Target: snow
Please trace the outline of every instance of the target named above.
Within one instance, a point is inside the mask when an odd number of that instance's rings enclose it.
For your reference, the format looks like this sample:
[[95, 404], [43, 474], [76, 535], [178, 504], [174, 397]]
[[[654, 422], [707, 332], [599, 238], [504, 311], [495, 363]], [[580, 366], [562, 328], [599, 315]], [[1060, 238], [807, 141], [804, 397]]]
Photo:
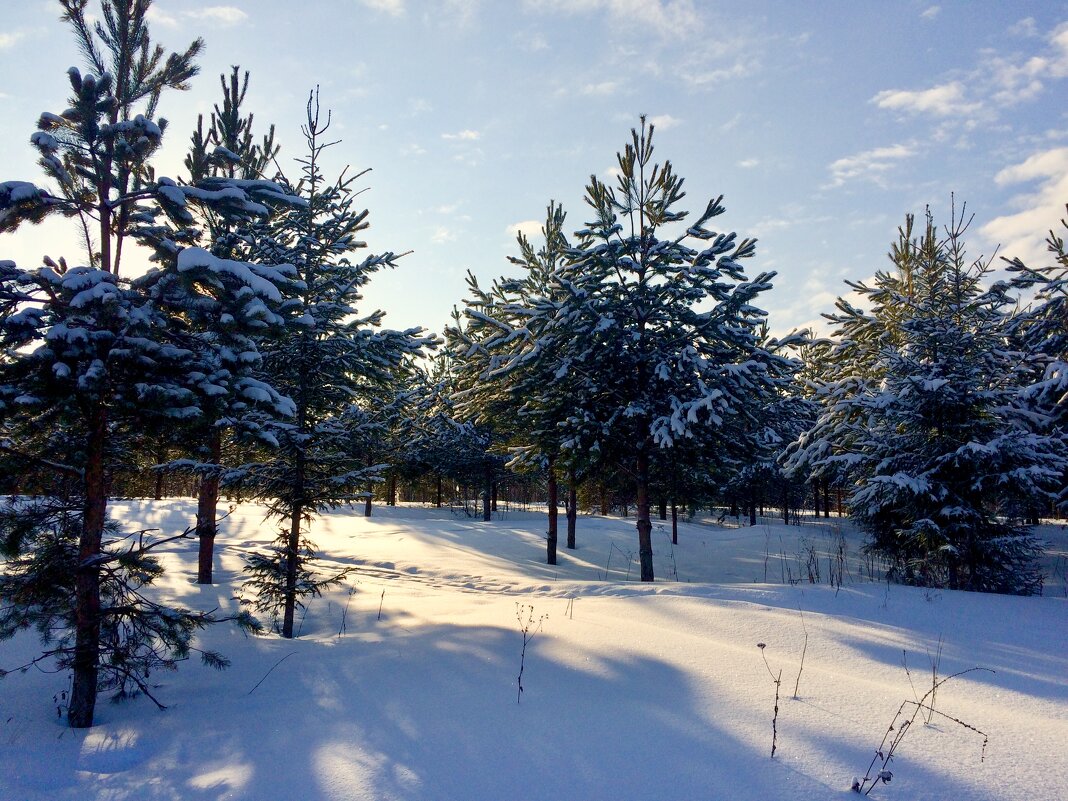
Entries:
[[[633, 520], [581, 516], [576, 551], [561, 549], [559, 566], [544, 565], [544, 515], [512, 510], [487, 523], [444, 509], [377, 506], [371, 519], [343, 511], [315, 520], [311, 532], [330, 567], [356, 567], [346, 584], [312, 602], [296, 640], [249, 638], [220, 625], [202, 639], [232, 659], [232, 668], [219, 674], [193, 662], [153, 679], [168, 710], [159, 712], [146, 700], [98, 705], [96, 728], [71, 731], [57, 718], [52, 696], [66, 688], [66, 676], [33, 671], [0, 680], [0, 799], [40, 800], [271, 799], [696, 799], [851, 799], [850, 781], [863, 774], [899, 706], [926, 691], [932, 657], [943, 639], [938, 675], [985, 667], [941, 686], [935, 708], [990, 735], [982, 762], [982, 737], [945, 719], [913, 726], [889, 767], [894, 780], [873, 790], [871, 798], [1001, 801], [1061, 798], [1068, 775], [1062, 752], [1068, 729], [1068, 608], [1063, 579], [1068, 532], [1048, 525], [1040, 533], [1051, 540], [1049, 596], [1030, 598], [927, 591], [866, 580], [856, 537], [835, 519], [795, 526], [718, 527], [708, 521], [680, 524], [680, 544], [671, 548], [665, 523], [654, 521], [657, 582], [638, 583]], [[167, 569], [158, 594], [191, 607], [231, 612], [243, 553], [265, 546], [275, 533], [254, 504], [240, 504], [220, 526], [214, 586], [195, 586], [196, 544], [178, 543], [163, 555]], [[183, 530], [196, 516], [193, 501], [115, 503], [116, 517], [166, 533]], [[847, 538], [847, 577], [844, 586], [788, 582], [802, 574], [809, 545], [822, 561], [836, 546], [839, 531]], [[0, 666], [11, 668], [39, 647], [31, 633], [0, 644]], [[769, 759], [774, 692], [758, 643], [773, 670], [783, 670], [776, 757]], [[526, 650], [520, 704], [517, 700], [522, 635], [517, 613], [544, 621]], [[796, 701], [792, 696], [807, 632], [808, 640]], [[915, 692], [902, 665], [905, 651]]]

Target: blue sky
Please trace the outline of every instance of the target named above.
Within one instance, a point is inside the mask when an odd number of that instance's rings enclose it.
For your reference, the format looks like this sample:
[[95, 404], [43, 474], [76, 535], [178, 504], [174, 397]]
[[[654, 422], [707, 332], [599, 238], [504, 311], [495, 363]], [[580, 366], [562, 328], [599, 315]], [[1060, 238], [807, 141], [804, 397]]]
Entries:
[[[367, 241], [373, 250], [413, 251], [396, 271], [373, 279], [367, 304], [384, 308], [391, 328], [421, 325], [438, 332], [464, 296], [468, 268], [485, 281], [509, 272], [517, 226], [534, 232], [550, 198], [564, 203], [572, 231], [585, 222], [582, 192], [590, 174], [606, 177], [642, 112], [657, 125], [656, 149], [686, 180], [686, 207], [696, 211], [712, 196], [725, 195], [723, 227], [760, 240], [749, 271], [777, 270], [776, 288], [762, 300], [779, 332], [817, 320], [844, 290], [843, 279], [863, 279], [888, 264], [885, 254], [905, 214], [930, 204], [938, 221], [948, 221], [951, 191], [976, 215], [968, 242], [972, 256], [998, 253], [1044, 262], [1046, 231], [1060, 222], [1068, 194], [1068, 2], [899, 2], [767, 0], [713, 3], [694, 0], [235, 0], [156, 0], [153, 37], [174, 50], [200, 35], [208, 45], [191, 92], [163, 97], [161, 112], [171, 123], [158, 172], [176, 175], [198, 112], [207, 114], [220, 95], [217, 76], [235, 63], [252, 72], [248, 104], [260, 124], [276, 123], [284, 167], [302, 150], [299, 129], [308, 90], [318, 84], [341, 143], [330, 151], [329, 175], [344, 166], [371, 167], [364, 199], [371, 212]], [[70, 32], [58, 22], [57, 3], [29, 0], [0, 9], [0, 180], [42, 180], [28, 141], [40, 111], [62, 111], [68, 94], [65, 69], [80, 62]], [[62, 225], [0, 236], [0, 255], [28, 267], [46, 253], [79, 261], [77, 246]]]

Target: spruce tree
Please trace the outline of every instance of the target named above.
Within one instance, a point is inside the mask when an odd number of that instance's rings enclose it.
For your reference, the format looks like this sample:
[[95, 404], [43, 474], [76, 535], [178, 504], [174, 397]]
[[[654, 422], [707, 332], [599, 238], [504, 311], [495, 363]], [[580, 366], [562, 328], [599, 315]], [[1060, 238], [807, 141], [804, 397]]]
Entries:
[[871, 287], [863, 281], [849, 284], [870, 304], [866, 311], [839, 300], [839, 315], [828, 315], [836, 325], [831, 359], [838, 361], [833, 377], [820, 387], [821, 412], [814, 426], [795, 443], [788, 464], [810, 466], [818, 476], [822, 470], [847, 468], [854, 485], [849, 510], [871, 537], [870, 549], [890, 561], [894, 576], [905, 582], [959, 589], [1021, 593], [1037, 591], [1041, 581], [1033, 563], [1037, 548], [1016, 514], [1022, 502], [1047, 496], [1067, 460], [1055, 436], [1030, 430], [1031, 412], [1020, 403], [1020, 366], [1025, 354], [1013, 346], [1011, 313], [1016, 302], [1002, 282], [987, 286], [989, 261], [967, 262], [963, 237], [967, 224], [962, 209], [940, 237], [929, 214], [922, 234], [913, 234], [913, 218], [909, 215], [890, 254], [895, 270], [878, 272]]

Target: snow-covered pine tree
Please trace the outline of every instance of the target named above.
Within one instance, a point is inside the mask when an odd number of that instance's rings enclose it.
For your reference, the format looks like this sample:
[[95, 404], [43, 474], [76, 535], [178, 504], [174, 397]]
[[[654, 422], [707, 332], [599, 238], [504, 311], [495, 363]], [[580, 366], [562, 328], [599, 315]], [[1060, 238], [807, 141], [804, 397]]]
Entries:
[[[493, 427], [507, 443], [513, 456], [510, 468], [545, 470], [548, 500], [547, 564], [557, 563], [559, 490], [558, 473], [566, 470], [572, 477], [581, 460], [578, 436], [567, 423], [581, 419], [581, 388], [575, 385], [576, 371], [561, 371], [560, 341], [570, 334], [559, 318], [564, 291], [555, 284], [555, 274], [570, 247], [563, 231], [565, 215], [561, 205], [550, 203], [542, 230], [543, 244], [537, 251], [521, 231], [517, 237], [520, 255], [508, 260], [527, 271], [521, 277], [497, 279], [489, 290], [482, 290], [473, 276], [468, 276], [469, 294], [462, 317], [446, 333], [451, 351], [458, 357], [462, 387], [455, 396], [461, 412], [480, 425]], [[568, 547], [575, 547], [574, 516], [569, 516]]]
[[[1038, 431], [1060, 437], [1064, 450], [1068, 452], [1068, 252], [1063, 238], [1051, 229], [1047, 242], [1053, 261], [1045, 266], [1029, 267], [1017, 258], [1009, 261], [1009, 270], [1014, 273], [1013, 284], [1022, 289], [1034, 291], [1034, 303], [1016, 317], [1018, 333], [1028, 354], [1027, 363], [1030, 370], [1024, 390], [1024, 402], [1036, 412], [1033, 423]], [[1068, 515], [1068, 471], [1062, 475], [1056, 502], [1062, 513]], [[1061, 221], [1063, 228], [1068, 229], [1068, 217]]]
[[[45, 470], [64, 478], [41, 503], [14, 498], [1, 521], [7, 569], [3, 577], [3, 595], [16, 601], [1, 611], [0, 638], [34, 625], [47, 645], [45, 657], [74, 673], [67, 720], [72, 727], [91, 727], [99, 687], [149, 692], [143, 677], [188, 657], [194, 632], [214, 619], [211, 615], [165, 608], [147, 599], [140, 589], [160, 573], [151, 551], [156, 545], [141, 532], [119, 533], [108, 520], [108, 485], [117, 454], [118, 433], [149, 411], [175, 420], [199, 416], [199, 398], [187, 382], [202, 366], [211, 340], [192, 335], [152, 288], [175, 271], [203, 269], [204, 283], [220, 272], [236, 279], [240, 313], [256, 319], [278, 291], [270, 281], [239, 263], [207, 262], [182, 244], [196, 235], [186, 203], [191, 199], [239, 214], [264, 208], [257, 198], [280, 197], [283, 191], [274, 184], [210, 189], [177, 186], [172, 180], [156, 179], [149, 163], [167, 125], [155, 112], [163, 91], [186, 88], [202, 41], [171, 55], [151, 43], [146, 22], [150, 0], [102, 0], [100, 20], [90, 21], [85, 0], [60, 0], [64, 20], [70, 24], [92, 72], [68, 71], [73, 94], [63, 114], [42, 113], [32, 141], [55, 191], [16, 181], [0, 184], [0, 231], [56, 213], [73, 218], [89, 264], [71, 268], [63, 258], [29, 270], [0, 261], [0, 410], [4, 452], [16, 455], [23, 469]], [[161, 269], [131, 283], [119, 275], [135, 240], [145, 241], [166, 255]], [[205, 653], [207, 663], [223, 666], [217, 654]], [[159, 235], [164, 229], [181, 232], [175, 239]]]
[[839, 299], [840, 315], [827, 315], [836, 325], [830, 359], [838, 362], [833, 377], [819, 389], [822, 410], [814, 426], [794, 444], [787, 466], [808, 465], [818, 476], [821, 470], [846, 467], [856, 485], [850, 499], [850, 512], [871, 537], [870, 548], [890, 561], [895, 576], [904, 582], [961, 589], [1029, 593], [1040, 587], [1040, 576], [1034, 568], [1035, 541], [1010, 513], [1022, 500], [1045, 496], [1067, 460], [1056, 437], [1031, 431], [1030, 412], [1019, 403], [1019, 384], [1023, 353], [1010, 347], [1011, 311], [1015, 303], [1002, 282], [985, 287], [990, 262], [966, 260], [963, 236], [967, 227], [963, 209], [940, 238], [929, 213], [923, 235], [913, 236], [913, 216], [908, 217], [890, 254], [895, 270], [878, 272], [871, 287], [861, 282], [849, 284], [870, 306], [864, 311]]
[[368, 211], [357, 208], [354, 184], [364, 173], [326, 181], [320, 168], [323, 151], [333, 143], [323, 140], [331, 118], [321, 119], [317, 91], [310, 94], [304, 131], [308, 153], [300, 159], [302, 178], [294, 185], [281, 175], [278, 180], [307, 203], [271, 221], [257, 238], [255, 250], [263, 262], [293, 264], [303, 285], [298, 297], [304, 310], [294, 334], [265, 349], [265, 374], [270, 384], [295, 403], [292, 421], [275, 423], [272, 430], [279, 447], [263, 462], [248, 466], [242, 479], [245, 486], [266, 502], [270, 515], [283, 524], [273, 551], [250, 557], [246, 585], [254, 608], [280, 618], [283, 637], [294, 637], [294, 614], [304, 598], [315, 595], [337, 576], [321, 578], [313, 570], [314, 547], [306, 535], [306, 524], [315, 513], [351, 502], [371, 481], [378, 480], [385, 465], [366, 463], [351, 445], [369, 431], [360, 405], [375, 397], [377, 388], [388, 384], [407, 356], [418, 354], [435, 341], [417, 328], [401, 331], [381, 329], [383, 313], [378, 310], [360, 318], [356, 312], [361, 290], [377, 270], [395, 266], [398, 256], [389, 251], [351, 262], [350, 256], [367, 245], [357, 237], [368, 227]]
[[[287, 321], [300, 312], [299, 293], [301, 288], [292, 265], [261, 265], [249, 261], [257, 230], [275, 209], [304, 204], [262, 176], [277, 154], [273, 124], [258, 144], [253, 137], [253, 116], [242, 111], [250, 76], [234, 66], [229, 76], [219, 76], [224, 99], [214, 107], [206, 134], [200, 116], [185, 161], [188, 174], [180, 204], [195, 217], [196, 229], [166, 227], [152, 234], [158, 260], [166, 263], [174, 259], [172, 241], [181, 240], [187, 248], [177, 255], [181, 268], [155, 272], [144, 282], [156, 301], [182, 320], [188, 335], [207, 340], [211, 345], [200, 350], [205, 362], [190, 377], [190, 388], [198, 394], [201, 414], [186, 423], [185, 435], [191, 457], [171, 462], [167, 467], [193, 471], [198, 479], [196, 530], [198, 545], [198, 583], [211, 585], [224, 440], [231, 433], [247, 439], [266, 438], [268, 446], [274, 443], [264, 428], [264, 417], [293, 415], [292, 403], [260, 378], [259, 341], [285, 335]], [[263, 202], [260, 207], [232, 206], [199, 202], [200, 197], [220, 196], [235, 191], [254, 191]], [[249, 280], [260, 281], [264, 292], [246, 292]]]
[[578, 237], [556, 279], [569, 295], [565, 305], [570, 328], [580, 335], [568, 338], [566, 353], [561, 354], [562, 372], [580, 368], [599, 394], [597, 418], [603, 435], [633, 478], [637, 501], [637, 523], [642, 581], [653, 581], [650, 509], [650, 461], [655, 449], [671, 448], [677, 439], [720, 437], [728, 420], [745, 420], [796, 369], [793, 362], [760, 346], [759, 331], [766, 314], [751, 303], [771, 286], [772, 272], [748, 280], [739, 262], [755, 254], [754, 240], [737, 240], [735, 233], [719, 234], [706, 227], [725, 210], [719, 197], [710, 201], [693, 225], [671, 231], [687, 214], [676, 208], [686, 193], [670, 162], [653, 162], [652, 127], [643, 119], [618, 159], [619, 177], [614, 189], [592, 176], [585, 195], [594, 217]]

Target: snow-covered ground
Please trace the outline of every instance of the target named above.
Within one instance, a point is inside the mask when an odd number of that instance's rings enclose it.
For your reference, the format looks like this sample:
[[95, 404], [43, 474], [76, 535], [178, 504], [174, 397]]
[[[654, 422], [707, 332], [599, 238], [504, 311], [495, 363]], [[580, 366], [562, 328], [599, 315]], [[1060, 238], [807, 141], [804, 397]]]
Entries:
[[[656, 583], [638, 583], [633, 520], [580, 516], [577, 551], [560, 550], [559, 566], [544, 565], [544, 515], [507, 511], [489, 524], [436, 509], [378, 507], [368, 520], [353, 511], [317, 519], [311, 533], [330, 563], [357, 568], [346, 584], [311, 604], [297, 639], [250, 638], [220, 626], [203, 637], [234, 663], [221, 674], [189, 661], [177, 673], [155, 676], [165, 712], [144, 698], [116, 705], [101, 700], [93, 730], [71, 731], [57, 718], [52, 696], [66, 688], [67, 676], [33, 671], [0, 680], [0, 797], [3, 801], [207, 799], [454, 799], [461, 801], [684, 799], [848, 799], [851, 779], [864, 773], [900, 706], [925, 694], [941, 640], [938, 676], [981, 667], [940, 687], [934, 707], [947, 716], [913, 724], [890, 766], [894, 778], [870, 794], [883, 799], [1062, 799], [1068, 786], [1068, 604], [1063, 589], [1065, 529], [1049, 525], [1051, 582], [1046, 597], [1024, 598], [928, 591], [869, 581], [856, 537], [837, 523], [731, 529], [696, 523], [680, 525], [680, 543], [672, 549], [663, 523], [654, 528]], [[160, 592], [187, 607], [231, 610], [243, 553], [274, 536], [257, 507], [245, 504], [222, 525], [214, 587], [196, 586], [194, 543], [169, 552]], [[194, 518], [192, 503], [169, 501], [117, 504], [117, 515], [166, 532], [184, 528]], [[11, 667], [38, 647], [33, 635], [0, 643], [0, 667]], [[841, 530], [847, 547], [842, 587], [827, 584]], [[770, 758], [775, 688], [767, 667], [782, 674], [775, 759]], [[520, 703], [516, 703], [523, 637], [517, 614], [537, 632], [526, 650]], [[809, 552], [816, 552], [821, 584], [808, 583]]]

